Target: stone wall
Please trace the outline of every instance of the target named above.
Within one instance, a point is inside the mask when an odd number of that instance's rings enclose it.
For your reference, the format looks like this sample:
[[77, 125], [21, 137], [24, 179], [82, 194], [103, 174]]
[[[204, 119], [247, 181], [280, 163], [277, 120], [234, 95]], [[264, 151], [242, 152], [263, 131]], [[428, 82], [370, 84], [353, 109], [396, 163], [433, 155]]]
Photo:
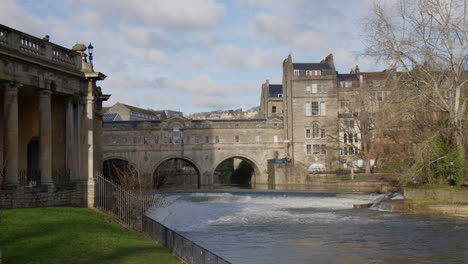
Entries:
[[85, 204], [84, 193], [80, 188], [77, 188], [65, 190], [48, 191], [41, 188], [26, 188], [28, 189], [8, 190], [2, 190], [0, 193], [0, 208], [3, 209], [17, 208], [34, 207], [58, 206], [61, 205], [81, 205]]
[[453, 190], [431, 189], [425, 189], [405, 188], [404, 193], [405, 199], [418, 200], [436, 201], [452, 203], [468, 203], [468, 190]]

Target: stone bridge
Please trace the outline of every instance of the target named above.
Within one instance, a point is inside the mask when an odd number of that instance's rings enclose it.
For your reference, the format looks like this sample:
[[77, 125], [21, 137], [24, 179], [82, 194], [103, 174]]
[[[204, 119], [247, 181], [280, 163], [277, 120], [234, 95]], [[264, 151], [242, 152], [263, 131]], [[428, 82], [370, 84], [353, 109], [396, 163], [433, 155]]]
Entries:
[[283, 129], [282, 119], [259, 120], [190, 120], [178, 115], [163, 121], [131, 121], [103, 122], [103, 161], [115, 159], [127, 161], [137, 169], [140, 180], [150, 181], [156, 170], [166, 161], [173, 159], [184, 160], [193, 166], [198, 176], [198, 185], [213, 185], [216, 168], [225, 160], [235, 158], [247, 162], [253, 169], [252, 184], [268, 184], [267, 160], [277, 157], [284, 157], [285, 153], [282, 139]]

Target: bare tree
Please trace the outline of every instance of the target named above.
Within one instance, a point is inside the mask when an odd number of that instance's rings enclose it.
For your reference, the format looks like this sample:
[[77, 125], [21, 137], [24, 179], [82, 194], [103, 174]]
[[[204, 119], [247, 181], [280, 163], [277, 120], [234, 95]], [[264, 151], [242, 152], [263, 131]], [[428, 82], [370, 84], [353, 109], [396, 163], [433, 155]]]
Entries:
[[384, 138], [384, 135], [391, 131], [394, 120], [393, 100], [391, 100], [391, 85], [390, 85], [392, 73], [387, 72], [383, 74], [385, 78], [381, 80], [368, 80], [365, 73], [356, 73], [362, 80], [359, 87], [349, 88], [345, 93], [348, 100], [341, 102], [340, 110], [342, 114], [340, 126], [340, 142], [343, 147], [341, 151], [346, 155], [354, 155], [358, 158], [364, 160], [366, 174], [371, 174], [371, 161], [377, 161], [382, 153], [383, 145], [390, 140]]
[[400, 79], [401, 83], [407, 91], [413, 91], [415, 96], [427, 112], [438, 113], [442, 115], [447, 122], [439, 122], [439, 129], [446, 139], [448, 144], [452, 146], [450, 151], [457, 151], [461, 157], [465, 157], [465, 149], [463, 121], [466, 110], [466, 91], [468, 80], [466, 69], [468, 57], [468, 37], [467, 0], [403, 0], [395, 4], [385, 4], [374, 2], [371, 14], [366, 20], [367, 48], [365, 54], [387, 63], [401, 72]]

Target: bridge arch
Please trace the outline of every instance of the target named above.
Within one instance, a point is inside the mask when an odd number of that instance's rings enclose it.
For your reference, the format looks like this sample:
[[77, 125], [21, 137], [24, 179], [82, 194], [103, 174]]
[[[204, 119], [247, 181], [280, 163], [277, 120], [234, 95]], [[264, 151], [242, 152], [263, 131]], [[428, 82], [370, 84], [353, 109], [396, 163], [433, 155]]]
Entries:
[[225, 161], [231, 159], [238, 159], [242, 160], [241, 165], [243, 161], [244, 162], [250, 166], [252, 170], [248, 180], [250, 186], [253, 186], [260, 174], [260, 167], [258, 162], [253, 158], [243, 154], [236, 154], [232, 155], [227, 155], [217, 160], [214, 164], [211, 175], [215, 178], [216, 171], [221, 164]]
[[[156, 164], [152, 169], [153, 186], [157, 188], [165, 184], [164, 180], [168, 180], [160, 177], [162, 175], [159, 175], [163, 165], [171, 161], [178, 162], [183, 162], [182, 167], [175, 167], [174, 170], [173, 175], [169, 175], [171, 176], [184, 175], [184, 171], [187, 170], [186, 164], [193, 168], [196, 174], [196, 180], [188, 181], [189, 186], [195, 184], [199, 188], [201, 184], [202, 171], [199, 165], [195, 161], [190, 158], [175, 155], [171, 156], [165, 157], [156, 163]], [[185, 186], [187, 183], [187, 179], [185, 178], [183, 182]], [[191, 173], [188, 171], [189, 178]], [[171, 180], [176, 180], [175, 178]]]
[[127, 185], [133, 185], [131, 187], [137, 187], [140, 185], [139, 174], [138, 166], [134, 163], [122, 157], [114, 156], [116, 157], [106, 157], [102, 164], [103, 173], [104, 177], [108, 178], [116, 182], [121, 183]]

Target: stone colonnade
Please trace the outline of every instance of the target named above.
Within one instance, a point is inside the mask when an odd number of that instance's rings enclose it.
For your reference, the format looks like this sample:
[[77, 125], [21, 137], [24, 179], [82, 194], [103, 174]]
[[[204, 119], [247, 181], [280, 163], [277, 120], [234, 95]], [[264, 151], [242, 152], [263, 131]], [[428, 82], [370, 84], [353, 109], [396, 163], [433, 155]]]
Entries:
[[[19, 131], [18, 100], [21, 84], [14, 82], [4, 82], [0, 83], [3, 87], [0, 91], [1, 93], [3, 89], [3, 118], [4, 122], [0, 129], [0, 170], [3, 167], [5, 174], [3, 182], [3, 187], [7, 189], [14, 189], [19, 187]], [[40, 183], [45, 186], [50, 190], [54, 190], [54, 184], [52, 176], [52, 153], [53, 149], [52, 144], [52, 91], [44, 89], [38, 90], [39, 100], [39, 151], [38, 155], [39, 159]], [[80, 149], [80, 127], [81, 119], [87, 119], [87, 116], [79, 113], [87, 106], [74, 103], [71, 96], [66, 101], [65, 121], [66, 119], [65, 161], [66, 171], [69, 171], [70, 181], [76, 181], [80, 179], [80, 156], [78, 153], [88, 151]]]

